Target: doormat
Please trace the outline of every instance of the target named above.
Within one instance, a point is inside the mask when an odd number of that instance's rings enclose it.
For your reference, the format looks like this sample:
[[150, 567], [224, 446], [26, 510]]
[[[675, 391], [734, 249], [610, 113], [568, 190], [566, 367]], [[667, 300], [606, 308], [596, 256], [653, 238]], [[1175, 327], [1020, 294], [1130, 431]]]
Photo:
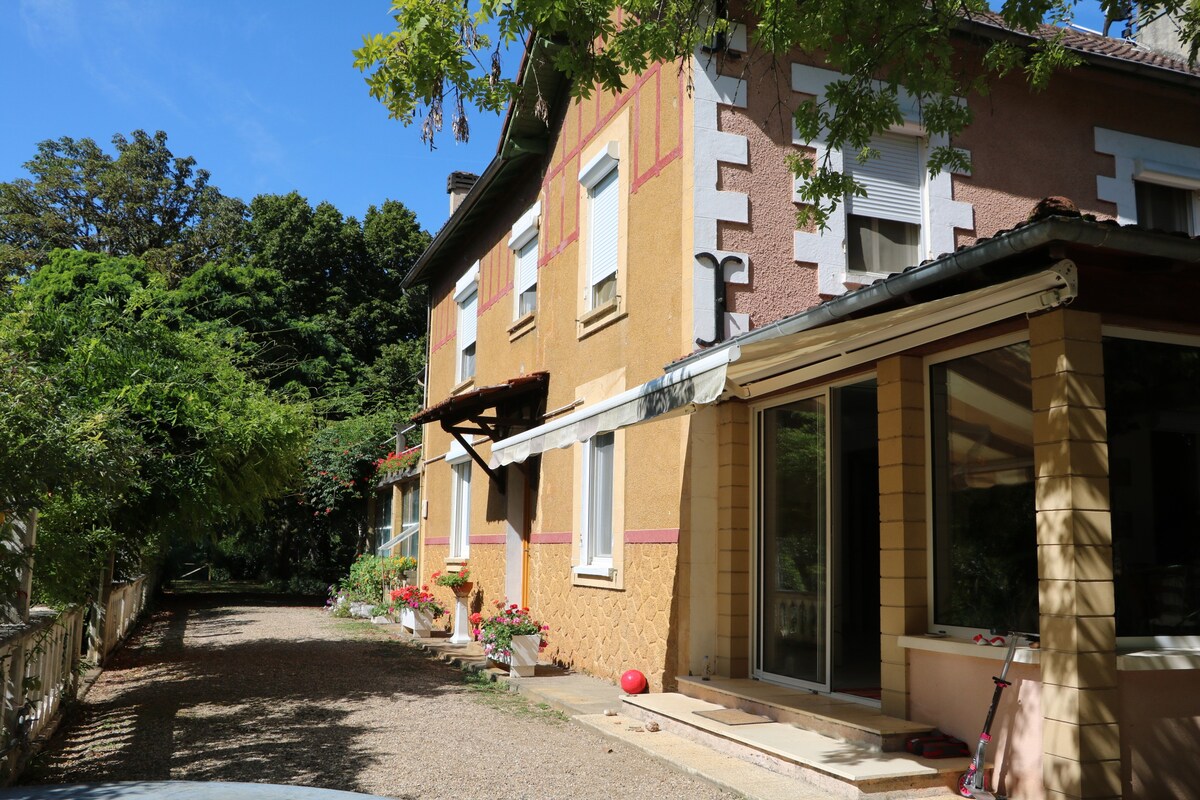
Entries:
[[727, 725], [739, 725], [768, 723], [774, 721], [767, 717], [753, 714], [737, 709], [720, 709], [709, 711], [697, 711], [692, 713]]

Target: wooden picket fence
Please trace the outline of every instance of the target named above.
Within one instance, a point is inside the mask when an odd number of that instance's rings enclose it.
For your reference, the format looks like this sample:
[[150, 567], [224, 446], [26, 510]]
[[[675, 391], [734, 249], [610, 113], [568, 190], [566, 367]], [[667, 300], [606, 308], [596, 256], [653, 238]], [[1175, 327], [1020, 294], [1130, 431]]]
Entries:
[[103, 624], [103, 634], [98, 641], [87, 641], [84, 608], [75, 606], [59, 613], [47, 608], [31, 609], [29, 623], [0, 625], [0, 687], [3, 693], [3, 703], [0, 707], [0, 787], [12, 780], [31, 751], [32, 744], [51, 732], [61, 713], [64, 701], [75, 696], [80, 684], [81, 664], [85, 656], [98, 664], [113, 651], [133, 628], [145, 608], [149, 587], [145, 576], [131, 582], [114, 586], [108, 599]]

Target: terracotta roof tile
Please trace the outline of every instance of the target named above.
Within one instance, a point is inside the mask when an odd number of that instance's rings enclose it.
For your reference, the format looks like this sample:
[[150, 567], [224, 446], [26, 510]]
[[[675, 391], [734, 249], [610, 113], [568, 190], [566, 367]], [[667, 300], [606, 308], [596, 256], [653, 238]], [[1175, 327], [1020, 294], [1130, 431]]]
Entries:
[[[1063, 41], [1067, 48], [1086, 55], [1106, 57], [1144, 65], [1194, 77], [1200, 77], [1200, 62], [1191, 66], [1183, 59], [1159, 53], [1132, 40], [1109, 37], [1099, 33], [1075, 28], [1065, 28], [1044, 24], [1039, 27], [1039, 37], [1048, 39], [1060, 31], [1064, 32]], [[1028, 36], [1026, 32], [1010, 28], [999, 14], [991, 12], [970, 13], [969, 20], [990, 27], [1010, 31]]]

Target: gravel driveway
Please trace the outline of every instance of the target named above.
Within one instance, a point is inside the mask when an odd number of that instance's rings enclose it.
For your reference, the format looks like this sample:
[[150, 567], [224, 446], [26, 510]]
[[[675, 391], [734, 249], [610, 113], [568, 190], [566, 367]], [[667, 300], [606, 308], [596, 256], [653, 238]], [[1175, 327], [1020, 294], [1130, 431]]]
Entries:
[[506, 798], [728, 798], [732, 795], [677, 772], [663, 764], [492, 686], [467, 682], [462, 672], [435, 660], [369, 624], [329, 618], [322, 609], [216, 596], [177, 598], [158, 611], [112, 660], [68, 725], [22, 780], [26, 783], [68, 783], [128, 780], [246, 781], [317, 786], [403, 798], [501, 799]]

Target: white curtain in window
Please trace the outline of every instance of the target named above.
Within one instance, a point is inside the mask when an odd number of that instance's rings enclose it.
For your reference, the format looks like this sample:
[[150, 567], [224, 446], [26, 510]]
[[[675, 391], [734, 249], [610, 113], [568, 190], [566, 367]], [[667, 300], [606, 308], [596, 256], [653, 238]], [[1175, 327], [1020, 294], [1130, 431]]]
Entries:
[[613, 500], [614, 448], [615, 438], [613, 432], [594, 437], [590, 447], [589, 494], [589, 540], [590, 558], [608, 559], [612, 557], [612, 522]]
[[453, 504], [451, 542], [451, 558], [466, 558], [469, 553], [469, 541], [471, 498], [471, 463], [467, 461], [452, 465], [453, 478]]
[[591, 242], [589, 274], [590, 274], [589, 286], [594, 286], [617, 271], [618, 203], [618, 176], [619, 170], [615, 168], [594, 184], [589, 191], [591, 213], [589, 235]]
[[919, 138], [913, 136], [885, 133], [871, 139], [871, 147], [880, 152], [879, 158], [860, 164], [852, 157], [846, 158], [849, 172], [867, 191], [868, 197], [847, 197], [847, 212], [851, 214], [910, 223], [920, 225], [922, 221], [921, 182], [922, 167], [920, 160]]

